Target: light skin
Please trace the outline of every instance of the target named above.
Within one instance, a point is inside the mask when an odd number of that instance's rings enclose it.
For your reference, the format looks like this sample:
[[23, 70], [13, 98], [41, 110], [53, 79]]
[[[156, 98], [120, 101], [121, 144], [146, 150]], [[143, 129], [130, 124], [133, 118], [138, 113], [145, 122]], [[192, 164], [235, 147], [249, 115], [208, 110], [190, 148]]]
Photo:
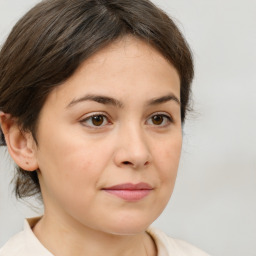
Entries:
[[[38, 146], [34, 141], [30, 133], [21, 133], [14, 120], [8, 114], [0, 113], [2, 128], [5, 134], [9, 152], [17, 164], [28, 171], [39, 169], [38, 173], [45, 207], [45, 214], [32, 230], [44, 246], [56, 256], [83, 255], [123, 255], [128, 256], [157, 255], [157, 250], [152, 239], [144, 230], [159, 216], [165, 207], [173, 191], [179, 162], [182, 142], [182, 134], [180, 112], [180, 80], [176, 69], [157, 51], [143, 41], [130, 37], [126, 37], [106, 47], [85, 61], [69, 79], [50, 93], [41, 111], [36, 134]], [[143, 182], [152, 187], [146, 196], [137, 200], [128, 200], [107, 192], [105, 188], [125, 183], [137, 184]]]

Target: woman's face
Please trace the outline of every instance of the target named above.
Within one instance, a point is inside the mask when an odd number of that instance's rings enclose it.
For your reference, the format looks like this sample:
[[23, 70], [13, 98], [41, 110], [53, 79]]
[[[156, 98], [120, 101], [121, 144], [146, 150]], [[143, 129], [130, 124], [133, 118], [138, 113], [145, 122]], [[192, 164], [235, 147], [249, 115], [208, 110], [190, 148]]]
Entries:
[[179, 162], [182, 140], [180, 109], [180, 82], [178, 74], [174, 67], [153, 48], [140, 40], [131, 37], [127, 37], [114, 43], [100, 51], [84, 62], [70, 79], [52, 91], [42, 109], [39, 120], [37, 134], [38, 144], [35, 155], [40, 170], [39, 176], [45, 207], [45, 215], [57, 216], [56, 220], [65, 224], [115, 234], [133, 234], [143, 231], [158, 217], [165, 207], [173, 191]]

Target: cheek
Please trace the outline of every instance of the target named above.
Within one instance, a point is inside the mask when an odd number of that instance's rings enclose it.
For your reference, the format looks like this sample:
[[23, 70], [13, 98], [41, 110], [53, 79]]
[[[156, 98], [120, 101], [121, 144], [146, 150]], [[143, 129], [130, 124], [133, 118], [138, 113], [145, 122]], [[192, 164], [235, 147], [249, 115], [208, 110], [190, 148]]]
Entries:
[[94, 205], [95, 197], [95, 190], [97, 189], [99, 181], [103, 171], [109, 160], [108, 152], [112, 150], [110, 149], [106, 150], [103, 143], [101, 146], [93, 145], [87, 141], [87, 143], [77, 142], [73, 140], [72, 143], [64, 143], [57, 144], [53, 141], [47, 145], [42, 146], [42, 150], [39, 155], [39, 164], [41, 172], [41, 177], [40, 182], [45, 204], [48, 205], [56, 204], [67, 211], [72, 211], [83, 214], [85, 210]]
[[157, 165], [160, 172], [162, 182], [172, 182], [176, 177], [176, 176], [178, 169], [181, 152], [182, 142], [182, 136], [178, 133], [177, 135], [165, 140], [163, 143], [159, 143], [159, 144], [155, 146], [155, 152], [154, 150], [156, 165]]
[[83, 140], [74, 138], [70, 138], [67, 136], [56, 136], [47, 143], [40, 144], [40, 150], [38, 153], [38, 159], [39, 167], [42, 173], [45, 182], [49, 183], [49, 186], [64, 190], [68, 190], [69, 189], [74, 192], [74, 188], [79, 189], [89, 188], [95, 186], [101, 173], [110, 160], [112, 151], [111, 147], [112, 143], [107, 143], [107, 141], [101, 141], [101, 143], [96, 143], [88, 138]]
[[157, 184], [158, 184], [156, 192], [157, 195], [153, 204], [155, 205], [154, 211], [157, 218], [159, 216], [166, 206], [172, 194], [174, 187], [176, 179], [179, 163], [181, 150], [182, 140], [181, 134], [177, 133], [176, 136], [170, 136], [163, 141], [158, 141], [157, 144], [155, 140], [155, 145], [153, 155], [154, 163], [157, 177], [156, 180], [158, 180]]

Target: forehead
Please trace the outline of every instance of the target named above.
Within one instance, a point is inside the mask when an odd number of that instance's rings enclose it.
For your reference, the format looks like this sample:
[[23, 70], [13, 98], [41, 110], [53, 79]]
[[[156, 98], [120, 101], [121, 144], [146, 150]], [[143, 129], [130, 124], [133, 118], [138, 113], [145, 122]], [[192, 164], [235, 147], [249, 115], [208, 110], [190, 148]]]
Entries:
[[91, 93], [98, 93], [99, 89], [104, 94], [112, 93], [119, 97], [121, 90], [123, 94], [128, 96], [130, 91], [137, 94], [141, 90], [148, 90], [153, 88], [152, 85], [156, 86], [159, 92], [166, 89], [166, 86], [173, 90], [173, 91], [179, 99], [180, 82], [178, 73], [171, 63], [167, 60], [154, 48], [146, 42], [131, 36], [127, 36], [112, 43], [102, 49], [83, 62], [72, 76], [68, 80], [58, 87], [51, 93], [51, 97], [55, 97], [54, 102], [58, 101], [60, 98], [66, 102], [70, 101], [71, 97], [77, 97], [88, 91]]
[[[157, 50], [150, 44], [141, 39], [135, 37], [130, 35], [128, 35], [114, 41], [108, 45], [98, 51], [88, 59], [77, 69], [76, 73], [80, 71], [86, 65], [88, 69], [92, 65], [101, 65], [110, 64], [106, 62], [113, 62], [111, 63], [117, 71], [120, 63], [124, 64], [126, 63], [129, 68], [129, 63], [134, 60], [143, 62], [147, 62], [149, 64], [154, 64], [159, 63], [157, 64], [166, 63], [164, 64], [173, 67], [171, 63]], [[123, 64], [122, 67], [126, 67]], [[143, 69], [143, 66], [139, 67]]]

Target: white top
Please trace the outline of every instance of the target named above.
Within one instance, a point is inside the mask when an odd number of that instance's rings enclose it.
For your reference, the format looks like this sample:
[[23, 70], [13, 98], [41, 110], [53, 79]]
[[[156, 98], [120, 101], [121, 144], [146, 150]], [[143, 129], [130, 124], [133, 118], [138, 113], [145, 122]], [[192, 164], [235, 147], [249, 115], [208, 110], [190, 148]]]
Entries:
[[[0, 256], [53, 256], [39, 241], [34, 234], [31, 228], [35, 225], [39, 218], [34, 218], [25, 220], [24, 226], [24, 230], [17, 234], [8, 241], [0, 250]], [[147, 231], [153, 238], [156, 244], [158, 252], [158, 256], [210, 256], [199, 249], [183, 241], [175, 239], [169, 237], [164, 233], [154, 228], [149, 228]]]

